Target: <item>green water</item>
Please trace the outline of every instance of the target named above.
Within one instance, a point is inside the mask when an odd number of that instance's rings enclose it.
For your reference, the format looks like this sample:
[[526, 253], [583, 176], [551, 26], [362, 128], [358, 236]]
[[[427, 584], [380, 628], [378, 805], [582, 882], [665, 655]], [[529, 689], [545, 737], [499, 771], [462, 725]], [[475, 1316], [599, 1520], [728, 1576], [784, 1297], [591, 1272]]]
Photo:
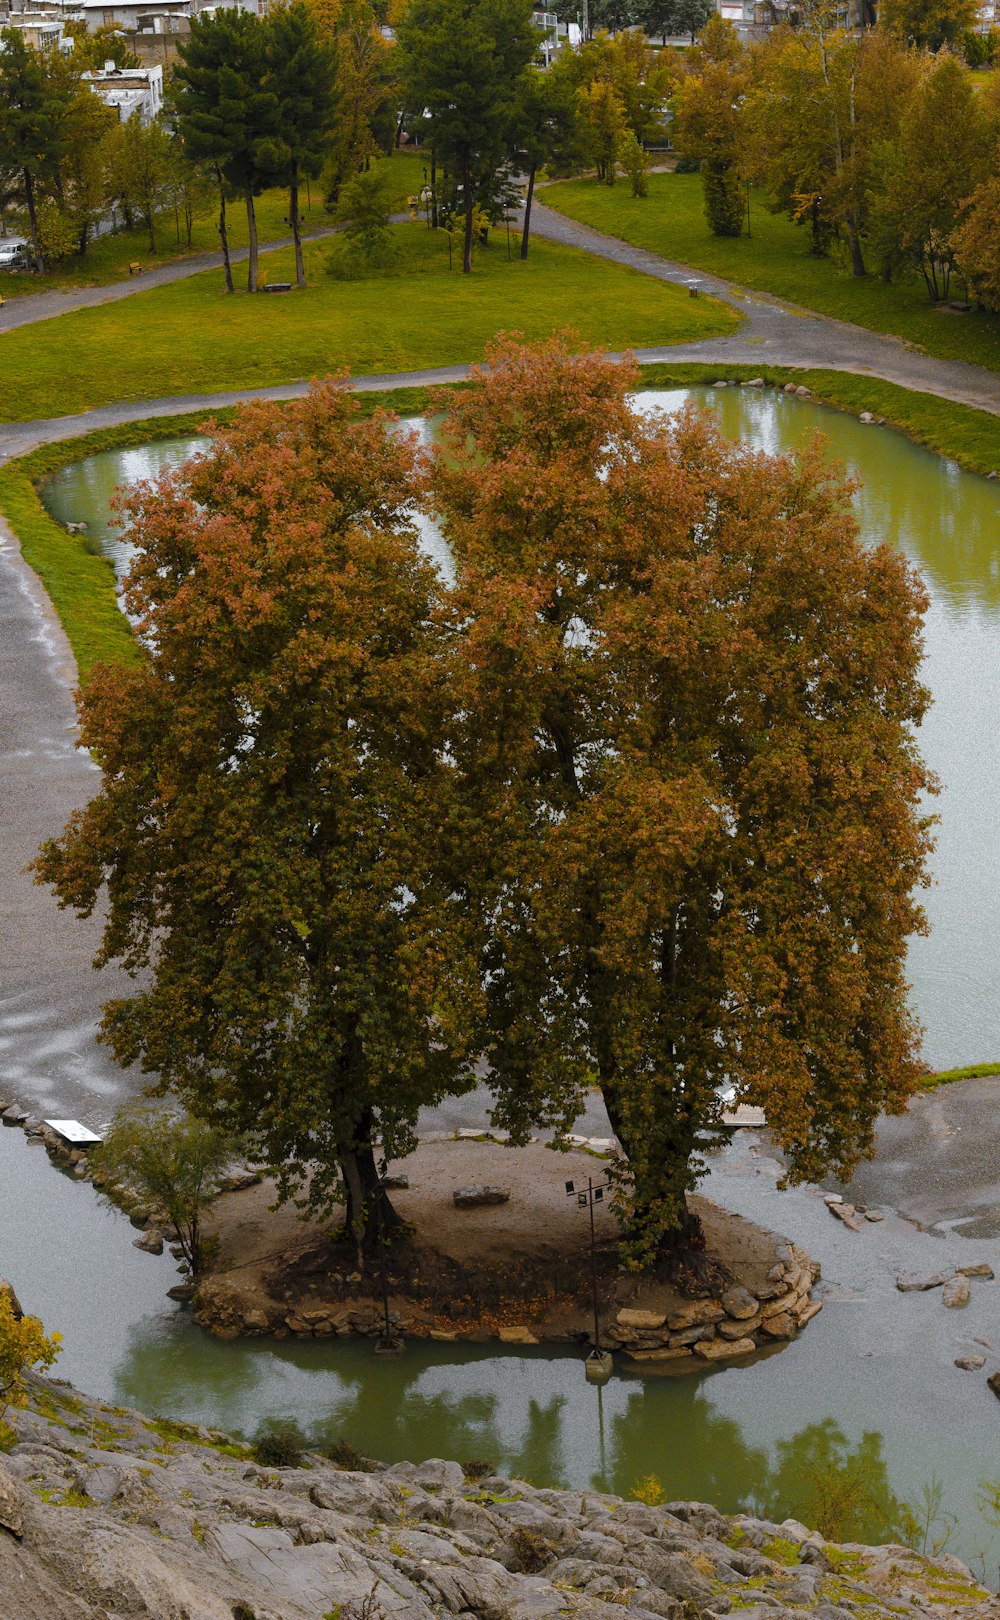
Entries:
[[[68, 1336], [61, 1370], [83, 1388], [123, 1403], [251, 1433], [264, 1415], [295, 1416], [317, 1438], [339, 1434], [378, 1457], [478, 1456], [539, 1482], [598, 1485], [627, 1495], [638, 1478], [654, 1472], [669, 1496], [699, 1497], [736, 1509], [816, 1517], [819, 1491], [875, 1502], [860, 1532], [884, 1540], [897, 1500], [915, 1501], [937, 1475], [957, 1523], [949, 1547], [974, 1564], [991, 1537], [974, 1504], [978, 1479], [1000, 1475], [997, 1405], [981, 1376], [957, 1374], [952, 1359], [995, 1334], [997, 1293], [984, 1284], [963, 1313], [942, 1312], [938, 1298], [897, 1294], [895, 1271], [939, 1267], [945, 1242], [890, 1219], [859, 1243], [806, 1191], [777, 1192], [775, 1173], [739, 1142], [714, 1164], [707, 1191], [722, 1203], [806, 1244], [835, 1285], [821, 1314], [797, 1342], [746, 1367], [681, 1377], [620, 1372], [601, 1394], [585, 1385], [578, 1356], [539, 1352], [498, 1355], [487, 1347], [413, 1346], [399, 1362], [375, 1361], [368, 1343], [224, 1344], [204, 1337], [163, 1298], [171, 1264], [134, 1253], [128, 1223], [101, 1210], [90, 1189], [59, 1176], [16, 1132], [0, 1131], [0, 1230], [35, 1310]], [[723, 429], [771, 451], [788, 449], [819, 427], [836, 457], [864, 481], [856, 502], [863, 533], [901, 546], [922, 570], [930, 593], [924, 674], [935, 700], [921, 735], [925, 754], [944, 784], [934, 886], [926, 900], [933, 932], [911, 948], [912, 998], [925, 1026], [927, 1059], [941, 1067], [1000, 1057], [996, 1004], [1000, 938], [997, 867], [1000, 768], [992, 738], [1000, 701], [1000, 489], [881, 430], [812, 404], [766, 393], [701, 390], [697, 396], [718, 408]], [[186, 441], [97, 456], [54, 475], [44, 497], [60, 518], [86, 521], [124, 559], [122, 544], [104, 525], [113, 485], [149, 476], [193, 447]], [[1000, 1243], [951, 1241], [962, 1249], [960, 1262], [986, 1260], [1000, 1273]], [[688, 394], [641, 395], [643, 405], [675, 408]], [[426, 543], [444, 565], [438, 540], [428, 531]]]

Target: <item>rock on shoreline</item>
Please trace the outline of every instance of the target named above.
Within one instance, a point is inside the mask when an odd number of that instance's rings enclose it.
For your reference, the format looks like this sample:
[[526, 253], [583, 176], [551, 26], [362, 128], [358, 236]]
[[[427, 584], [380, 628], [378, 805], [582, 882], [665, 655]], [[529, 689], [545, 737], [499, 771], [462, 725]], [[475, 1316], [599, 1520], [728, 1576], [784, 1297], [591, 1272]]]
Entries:
[[730, 1614], [744, 1620], [848, 1620], [853, 1612], [872, 1620], [927, 1617], [997, 1620], [1000, 1608], [956, 1558], [930, 1559], [900, 1547], [834, 1546], [790, 1519], [779, 1525], [747, 1516], [725, 1517], [709, 1505], [681, 1501], [653, 1507], [584, 1490], [539, 1489], [506, 1477], [468, 1477], [462, 1464], [439, 1460], [350, 1472], [312, 1455], [301, 1468], [265, 1468], [220, 1434], [105, 1407], [56, 1382], [34, 1380], [31, 1409], [17, 1415], [17, 1445], [0, 1460], [0, 1606], [4, 1620], [272, 1620], [538, 1620], [570, 1615], [599, 1620], [718, 1620]]

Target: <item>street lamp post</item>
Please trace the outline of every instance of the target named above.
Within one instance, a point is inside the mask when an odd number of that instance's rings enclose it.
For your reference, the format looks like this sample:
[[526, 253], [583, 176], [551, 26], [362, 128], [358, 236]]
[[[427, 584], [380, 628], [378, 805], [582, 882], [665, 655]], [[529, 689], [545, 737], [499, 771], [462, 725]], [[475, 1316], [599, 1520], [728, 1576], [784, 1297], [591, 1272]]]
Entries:
[[604, 1181], [595, 1185], [592, 1178], [588, 1177], [586, 1192], [577, 1188], [572, 1179], [565, 1182], [566, 1196], [575, 1196], [580, 1207], [587, 1207], [589, 1212], [592, 1303], [594, 1323], [594, 1347], [586, 1359], [585, 1369], [587, 1381], [602, 1384], [610, 1378], [613, 1370], [613, 1359], [609, 1352], [603, 1350], [601, 1345], [596, 1251], [595, 1204], [603, 1202], [605, 1190], [609, 1189], [610, 1181]]
[[398, 1355], [405, 1349], [404, 1341], [393, 1332], [390, 1314], [383, 1217], [384, 1167], [383, 1172], [378, 1181], [375, 1194], [376, 1202], [376, 1216], [378, 1236], [380, 1283], [383, 1308], [383, 1330], [374, 1347], [376, 1355]]

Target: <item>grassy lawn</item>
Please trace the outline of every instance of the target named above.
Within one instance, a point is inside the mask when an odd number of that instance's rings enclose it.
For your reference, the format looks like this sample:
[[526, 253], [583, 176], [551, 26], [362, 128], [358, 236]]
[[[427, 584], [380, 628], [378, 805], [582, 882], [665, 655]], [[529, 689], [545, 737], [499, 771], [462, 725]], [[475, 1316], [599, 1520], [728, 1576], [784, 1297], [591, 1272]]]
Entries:
[[704, 219], [700, 176], [654, 173], [646, 199], [633, 199], [625, 183], [610, 187], [591, 179], [547, 186], [540, 194], [541, 201], [577, 220], [640, 247], [797, 303], [808, 309], [902, 338], [933, 355], [965, 360], [1000, 370], [1000, 318], [985, 313], [943, 314], [931, 307], [921, 280], [911, 276], [886, 285], [875, 275], [855, 279], [832, 258], [818, 259], [807, 254], [807, 234], [782, 215], [768, 213], [762, 194], [751, 192], [751, 237], [721, 238], [711, 235]]
[[[573, 249], [536, 241], [526, 264], [507, 259], [505, 237], [479, 256], [473, 276], [449, 270], [447, 238], [418, 224], [396, 227], [400, 256], [394, 275], [342, 281], [326, 273], [333, 245], [320, 242], [307, 249], [308, 288], [277, 297], [226, 294], [215, 270], [105, 306], [79, 310], [35, 326], [14, 330], [2, 339], [5, 373], [18, 383], [4, 401], [2, 415], [21, 421], [80, 411], [111, 402], [290, 382], [347, 368], [354, 374], [414, 369], [476, 360], [497, 329], [517, 330], [534, 339], [571, 326], [587, 341], [615, 348], [675, 343], [732, 331], [736, 314], [710, 299], [691, 300], [684, 291]], [[262, 259], [264, 279], [283, 281], [293, 276], [291, 251], [285, 250]]]
[[[156, 226], [157, 250], [151, 254], [148, 249], [148, 233], [144, 227], [96, 239], [82, 258], [76, 258], [43, 277], [23, 272], [0, 272], [0, 296], [6, 299], [45, 291], [106, 284], [128, 278], [128, 264], [138, 262], [147, 270], [188, 257], [183, 220], [178, 222], [172, 210], [159, 215]], [[264, 243], [288, 236], [288, 193], [282, 189], [270, 189], [255, 199], [259, 239]], [[426, 160], [420, 152], [395, 154], [383, 161], [390, 163], [398, 188], [398, 209], [404, 209], [406, 196], [420, 189]], [[335, 220], [325, 211], [319, 182], [311, 185], [311, 204], [305, 187], [301, 199], [302, 231], [330, 230]], [[194, 221], [191, 254], [219, 251], [218, 212], [215, 204]], [[227, 223], [231, 249], [247, 246], [246, 209], [236, 200], [227, 206]]]

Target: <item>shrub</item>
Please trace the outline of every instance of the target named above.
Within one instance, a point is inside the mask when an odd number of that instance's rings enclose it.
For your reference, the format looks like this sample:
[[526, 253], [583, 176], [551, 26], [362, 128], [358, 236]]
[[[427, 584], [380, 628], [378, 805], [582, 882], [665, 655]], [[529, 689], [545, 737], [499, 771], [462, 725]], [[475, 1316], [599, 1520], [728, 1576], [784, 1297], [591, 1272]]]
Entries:
[[743, 200], [737, 171], [730, 165], [716, 165], [706, 161], [702, 166], [702, 179], [705, 217], [713, 234], [724, 237], [737, 237], [741, 235], [743, 219]]
[[337, 1467], [346, 1471], [359, 1472], [372, 1472], [374, 1467], [371, 1460], [361, 1455], [349, 1441], [339, 1438], [332, 1441], [321, 1453]]
[[[58, 1333], [46, 1336], [41, 1322], [35, 1317], [17, 1313], [9, 1289], [0, 1288], [0, 1421], [9, 1407], [16, 1407], [25, 1405], [25, 1373], [32, 1367], [44, 1369], [52, 1365], [59, 1353], [61, 1339]], [[9, 1426], [3, 1423], [2, 1429], [9, 1432]]]
[[385, 268], [396, 258], [396, 246], [391, 231], [390, 218], [396, 198], [396, 184], [388, 165], [377, 165], [368, 171], [357, 174], [341, 190], [337, 217], [343, 224], [348, 247], [341, 261], [365, 269]]
[[654, 1474], [649, 1474], [636, 1482], [631, 1493], [633, 1498], [647, 1506], [657, 1506], [664, 1502], [666, 1494], [658, 1477]]
[[491, 1475], [494, 1471], [494, 1463], [478, 1458], [472, 1458], [464, 1461], [462, 1465], [467, 1480], [474, 1481]]
[[648, 195], [649, 157], [631, 130], [619, 141], [618, 160], [624, 173], [629, 177], [631, 184], [631, 195], [637, 199]]
[[269, 1419], [260, 1425], [254, 1437], [252, 1452], [255, 1461], [262, 1466], [290, 1468], [302, 1466], [307, 1444], [306, 1438], [295, 1419]]
[[513, 1572], [525, 1574], [538, 1574], [558, 1558], [558, 1550], [551, 1541], [539, 1532], [525, 1526], [518, 1526], [510, 1537], [511, 1560], [510, 1567]]

